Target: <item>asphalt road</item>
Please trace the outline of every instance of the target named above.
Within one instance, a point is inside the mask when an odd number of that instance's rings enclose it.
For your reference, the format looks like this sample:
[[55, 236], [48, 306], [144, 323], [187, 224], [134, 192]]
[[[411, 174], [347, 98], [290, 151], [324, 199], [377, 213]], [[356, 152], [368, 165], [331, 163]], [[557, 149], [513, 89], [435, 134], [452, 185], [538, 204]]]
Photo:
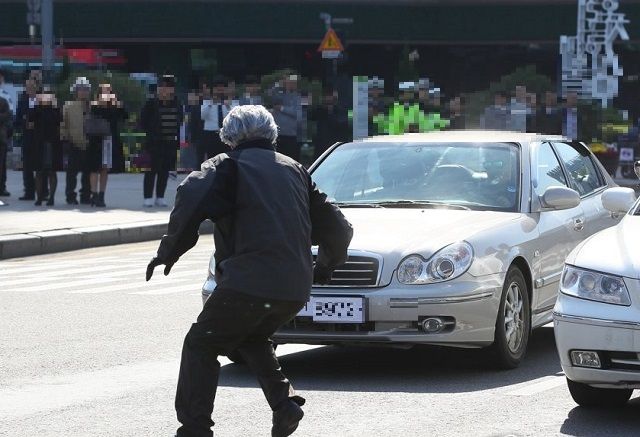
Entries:
[[[163, 277], [159, 269], [150, 283], [144, 283], [144, 269], [158, 243], [145, 243], [10, 260], [0, 262], [0, 435], [15, 437], [48, 436], [171, 436], [177, 426], [173, 404], [182, 339], [201, 307], [200, 287], [205, 276], [212, 238], [207, 236], [175, 266], [169, 277]], [[414, 350], [286, 345], [278, 348], [282, 366], [300, 393], [307, 398], [306, 415], [295, 435], [332, 437], [353, 436], [555, 436], [640, 436], [640, 398], [633, 399], [625, 408], [612, 411], [578, 409], [568, 394], [556, 355], [552, 328], [546, 327], [534, 332], [526, 362], [516, 371], [496, 371], [488, 368], [478, 351], [426, 348]], [[269, 436], [271, 413], [252, 374], [244, 367], [222, 359], [223, 366], [214, 414], [216, 436]]]

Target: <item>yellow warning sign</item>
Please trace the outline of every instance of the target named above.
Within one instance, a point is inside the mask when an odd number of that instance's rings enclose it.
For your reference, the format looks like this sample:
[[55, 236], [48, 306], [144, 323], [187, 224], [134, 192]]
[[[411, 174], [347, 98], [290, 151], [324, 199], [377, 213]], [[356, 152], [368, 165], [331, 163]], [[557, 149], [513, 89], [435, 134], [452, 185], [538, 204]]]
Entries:
[[335, 31], [331, 28], [329, 28], [326, 33], [319, 47], [318, 46], [318, 51], [324, 52], [325, 51], [338, 51], [340, 52], [345, 50], [338, 36]]

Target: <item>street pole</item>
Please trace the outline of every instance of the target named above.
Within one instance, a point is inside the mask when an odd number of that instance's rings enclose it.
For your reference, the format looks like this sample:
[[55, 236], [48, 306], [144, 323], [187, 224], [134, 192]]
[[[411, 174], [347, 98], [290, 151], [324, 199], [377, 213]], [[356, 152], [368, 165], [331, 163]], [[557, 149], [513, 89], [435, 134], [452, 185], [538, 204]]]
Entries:
[[53, 46], [54, 42], [53, 29], [53, 0], [41, 0], [41, 25], [42, 47], [43, 82], [46, 84], [52, 85], [53, 77], [53, 67], [54, 57]]

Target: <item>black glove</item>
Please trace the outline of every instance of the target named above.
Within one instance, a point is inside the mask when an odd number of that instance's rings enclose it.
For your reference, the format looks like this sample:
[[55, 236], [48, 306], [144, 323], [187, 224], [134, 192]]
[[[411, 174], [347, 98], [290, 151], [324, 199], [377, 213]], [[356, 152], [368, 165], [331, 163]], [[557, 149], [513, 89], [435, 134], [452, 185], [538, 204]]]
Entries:
[[322, 265], [316, 264], [314, 268], [313, 275], [313, 284], [325, 285], [329, 283], [331, 279], [332, 273], [332, 269]]
[[160, 265], [165, 265], [164, 271], [164, 275], [167, 276], [170, 272], [175, 262], [165, 262], [156, 257], [154, 257], [149, 263], [147, 267], [146, 274], [146, 281], [150, 280], [153, 274], [155, 268]]

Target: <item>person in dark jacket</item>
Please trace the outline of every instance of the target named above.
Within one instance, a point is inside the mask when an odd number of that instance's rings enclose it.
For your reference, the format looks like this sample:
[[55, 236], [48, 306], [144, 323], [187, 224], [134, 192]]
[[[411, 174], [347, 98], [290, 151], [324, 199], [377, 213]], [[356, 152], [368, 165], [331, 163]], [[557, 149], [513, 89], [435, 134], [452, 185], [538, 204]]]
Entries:
[[177, 154], [179, 149], [179, 142], [180, 128], [183, 118], [183, 111], [182, 106], [175, 95], [175, 89], [176, 81], [173, 75], [163, 75], [160, 80], [157, 89], [157, 97], [148, 100], [143, 107], [140, 119], [141, 125], [146, 134], [144, 147], [150, 158], [150, 168], [144, 172], [144, 207], [151, 207], [155, 204], [152, 199], [155, 182], [156, 195], [155, 206], [167, 207], [164, 197], [170, 172], [176, 169]]
[[536, 127], [535, 132], [547, 134], [560, 135], [562, 134], [562, 108], [559, 107], [556, 93], [548, 91], [545, 93], [544, 106], [537, 111], [536, 120]]
[[311, 111], [311, 117], [316, 123], [316, 135], [314, 139], [314, 160], [318, 159], [330, 146], [339, 141], [349, 141], [350, 137], [348, 118], [346, 111], [341, 111], [337, 104], [337, 95], [331, 88], [324, 91], [323, 101]]
[[[281, 326], [293, 318], [309, 299], [312, 282], [327, 284], [334, 268], [345, 262], [352, 233], [351, 226], [341, 213], [313, 183], [309, 174], [301, 164], [275, 151], [277, 127], [270, 113], [263, 106], [243, 105], [233, 109], [224, 120], [221, 136], [232, 150], [203, 162], [201, 170], [191, 173], [178, 188], [175, 206], [171, 214], [168, 230], [147, 269], [147, 281], [151, 278], [155, 266], [164, 265], [165, 276], [182, 255], [197, 243], [199, 223], [208, 218], [215, 223], [214, 232], [217, 287], [186, 336], [184, 343], [175, 403], [178, 419], [182, 423], [177, 436], [211, 436], [211, 417], [220, 368], [216, 357], [233, 353], [241, 355], [256, 375], [273, 412], [272, 437], [287, 436], [294, 432], [303, 414], [304, 399], [296, 394], [281, 370], [269, 337]], [[311, 245], [319, 245], [317, 261], [314, 269], [311, 251]]]
[[[24, 194], [19, 200], [35, 200], [35, 180], [33, 167], [34, 153], [33, 128], [26, 125], [29, 112], [35, 107], [36, 97], [38, 91], [36, 81], [30, 78], [25, 81], [25, 91], [19, 95], [14, 126], [15, 130], [20, 133], [22, 156], [22, 167]], [[48, 188], [45, 183], [45, 197], [48, 197]]]
[[49, 195], [46, 205], [53, 206], [57, 183], [57, 171], [63, 171], [63, 153], [60, 138], [60, 127], [63, 119], [61, 111], [53, 94], [45, 90], [43, 93], [37, 95], [35, 106], [28, 116], [27, 122], [33, 128], [34, 144], [34, 154], [33, 167], [36, 172], [36, 190], [37, 198], [35, 205], [40, 206], [44, 200], [44, 188], [45, 180], [49, 181]]

